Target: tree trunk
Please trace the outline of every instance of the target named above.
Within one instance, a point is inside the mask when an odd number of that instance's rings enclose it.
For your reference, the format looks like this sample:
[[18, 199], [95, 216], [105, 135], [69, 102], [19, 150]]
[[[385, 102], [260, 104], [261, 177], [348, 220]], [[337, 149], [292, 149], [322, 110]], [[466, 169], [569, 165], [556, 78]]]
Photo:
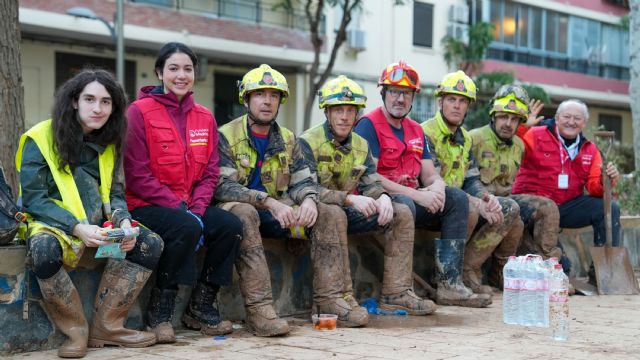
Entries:
[[[630, 24], [629, 28], [630, 42], [629, 48], [630, 50], [630, 62], [629, 66], [630, 74], [630, 79], [629, 94], [631, 101], [633, 139], [635, 167], [635, 171], [640, 171], [640, 102], [637, 100], [640, 99], [640, 0], [630, 0], [630, 6], [631, 10], [630, 15]], [[636, 179], [638, 183], [640, 181]]]
[[0, 2], [0, 50], [0, 161], [4, 168], [7, 181], [17, 195], [18, 182], [14, 161], [19, 138], [24, 130], [24, 109], [21, 61], [20, 54], [21, 36], [19, 26], [18, 10], [19, 6], [18, 0], [5, 0]]

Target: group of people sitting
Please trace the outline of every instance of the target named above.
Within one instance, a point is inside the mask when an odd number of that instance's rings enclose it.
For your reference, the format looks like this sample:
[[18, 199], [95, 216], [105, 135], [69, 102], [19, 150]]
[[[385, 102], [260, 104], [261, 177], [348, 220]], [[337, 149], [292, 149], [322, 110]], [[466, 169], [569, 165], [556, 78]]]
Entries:
[[[57, 327], [68, 337], [57, 352], [60, 357], [84, 357], [88, 348], [109, 345], [140, 347], [176, 341], [172, 323], [178, 285], [194, 286], [182, 320], [185, 326], [213, 336], [232, 332], [232, 325], [218, 312], [217, 295], [220, 287], [231, 284], [234, 264], [246, 309], [245, 329], [259, 337], [288, 334], [290, 325], [275, 312], [262, 237], [283, 238], [294, 236], [309, 239], [313, 274], [313, 306], [316, 311], [338, 315], [338, 326], [354, 327], [366, 325], [370, 316], [355, 298], [349, 263], [348, 234], [371, 233], [384, 249], [384, 266], [379, 306], [386, 310], [402, 309], [412, 315], [428, 315], [437, 310], [434, 302], [414, 294], [412, 276], [415, 227], [441, 232], [435, 243], [435, 303], [482, 308], [491, 304], [493, 288], [482, 281], [481, 265], [493, 255], [488, 284], [502, 288], [502, 268], [510, 255], [516, 254], [524, 230], [532, 232], [538, 252], [545, 257], [559, 257], [558, 228], [593, 225], [596, 245], [604, 244], [600, 153], [582, 132], [588, 121], [588, 107], [578, 99], [562, 102], [554, 118], [536, 126], [541, 105], [517, 85], [502, 86], [491, 101], [490, 124], [470, 132], [461, 127], [470, 104], [476, 100], [476, 84], [461, 71], [445, 75], [435, 91], [440, 111], [421, 125], [408, 117], [420, 85], [418, 72], [406, 62], [393, 63], [383, 70], [378, 82], [383, 105], [364, 114], [367, 98], [360, 84], [342, 75], [327, 82], [318, 93], [318, 103], [327, 120], [297, 137], [275, 120], [290, 94], [286, 78], [266, 64], [247, 72], [238, 84], [239, 98], [247, 113], [218, 129], [210, 110], [194, 101], [192, 90], [198, 60], [193, 51], [182, 43], [168, 43], [160, 50], [153, 69], [161, 84], [141, 88], [137, 100], [127, 107], [123, 88], [104, 70], [84, 70], [58, 88], [51, 119], [38, 124], [22, 135], [15, 161], [19, 172], [22, 204], [28, 216], [27, 242], [30, 262], [41, 289], [44, 307]], [[105, 221], [118, 228], [139, 227], [139, 236], [123, 238], [119, 248], [127, 257], [107, 261], [95, 298], [91, 323], [86, 320], [78, 293], [65, 268], [75, 268], [85, 248], [109, 244]], [[146, 332], [124, 328], [126, 315], [154, 270], [156, 274], [146, 314]], [[619, 210], [613, 207], [614, 246], [619, 244]], [[203, 247], [203, 268], [196, 272], [195, 251]], [[605, 173], [615, 182], [619, 173], [608, 163]]]

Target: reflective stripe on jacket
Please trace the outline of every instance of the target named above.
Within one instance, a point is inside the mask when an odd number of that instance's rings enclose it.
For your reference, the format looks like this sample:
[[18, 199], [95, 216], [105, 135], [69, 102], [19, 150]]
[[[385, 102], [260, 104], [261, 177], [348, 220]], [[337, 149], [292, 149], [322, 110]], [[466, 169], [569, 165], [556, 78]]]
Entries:
[[[258, 154], [253, 146], [248, 133], [247, 120], [247, 114], [222, 126], [219, 130], [228, 142], [235, 164], [235, 169], [227, 168], [221, 165], [221, 175], [226, 176], [230, 176], [237, 171], [237, 177], [236, 181], [243, 186], [247, 186], [252, 173], [256, 167]], [[292, 132], [285, 128], [277, 126], [284, 144], [283, 148], [278, 149], [273, 153], [269, 151], [274, 144], [270, 144], [261, 167], [261, 181], [270, 196], [277, 199], [282, 197], [288, 189], [289, 183], [291, 176], [289, 169], [293, 161], [293, 151], [295, 143], [295, 137]]]
[[[16, 157], [16, 169], [20, 172], [23, 148], [27, 138], [32, 139], [39, 149], [47, 163], [63, 201], [52, 199], [56, 204], [70, 212], [80, 223], [87, 224], [87, 217], [75, 182], [68, 164], [63, 171], [59, 169], [59, 158], [54, 147], [53, 136], [50, 119], [36, 125], [21, 136]], [[47, 232], [57, 237], [63, 251], [63, 261], [67, 266], [75, 267], [84, 249], [84, 245], [81, 240], [64, 232], [30, 217], [27, 231], [29, 237], [39, 232]], [[110, 194], [116, 157], [114, 144], [110, 144], [106, 147], [105, 151], [99, 154], [100, 192], [104, 214], [107, 219], [111, 219]]]
[[519, 169], [524, 151], [524, 145], [521, 139], [515, 135], [512, 139], [512, 144], [507, 144], [498, 137], [489, 124], [480, 128], [474, 129], [469, 132], [473, 143], [473, 153], [478, 163], [481, 181], [488, 191], [497, 196], [508, 196], [511, 192], [511, 188]]
[[[186, 133], [186, 139], [182, 139], [164, 105], [149, 97], [134, 102], [143, 116], [147, 146], [149, 153], [149, 166], [152, 173], [162, 184], [167, 186], [177, 197], [183, 200], [186, 204], [190, 204], [193, 187], [202, 176], [211, 156], [214, 132], [213, 117], [210, 111], [206, 107], [196, 104], [187, 116]], [[128, 191], [126, 191], [126, 198], [129, 209], [152, 205]]]
[[313, 153], [317, 166], [317, 177], [320, 184], [328, 189], [345, 191], [351, 193], [355, 190], [361, 176], [365, 173], [366, 169], [365, 163], [368, 151], [368, 144], [364, 138], [353, 132], [351, 134], [350, 149], [347, 153], [338, 150], [334, 144], [334, 140], [329, 140], [325, 132], [325, 124], [320, 124], [304, 132], [300, 137], [308, 143]]
[[[559, 205], [584, 194], [585, 186], [590, 196], [600, 197], [604, 194], [601, 179], [601, 156], [595, 144], [584, 139], [574, 160], [570, 159], [566, 150], [555, 135], [555, 124], [553, 123], [548, 126], [542, 126], [532, 127], [524, 136], [525, 151], [521, 167], [512, 188], [513, 194], [529, 194], [547, 197]], [[559, 189], [558, 178], [563, 168], [568, 177], [568, 189]], [[561, 154], [565, 157], [564, 166], [561, 165]]]
[[466, 129], [461, 127], [457, 129], [462, 133], [462, 139], [456, 139], [456, 135], [448, 128], [441, 116], [441, 112], [437, 112], [435, 117], [428, 120], [421, 125], [425, 135], [427, 136], [434, 147], [434, 154], [440, 164], [440, 175], [448, 186], [462, 188], [467, 170], [471, 167], [472, 162], [469, 156], [472, 143], [471, 138]]

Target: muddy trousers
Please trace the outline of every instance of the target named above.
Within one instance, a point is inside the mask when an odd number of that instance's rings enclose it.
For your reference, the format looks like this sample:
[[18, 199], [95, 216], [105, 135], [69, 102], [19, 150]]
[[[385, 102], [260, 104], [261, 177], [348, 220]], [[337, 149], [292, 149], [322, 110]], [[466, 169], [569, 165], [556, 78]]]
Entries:
[[242, 233], [242, 224], [236, 216], [224, 210], [214, 207], [207, 208], [202, 219], [204, 226], [204, 231], [194, 216], [182, 210], [153, 206], [147, 206], [131, 210], [133, 218], [161, 236], [164, 241], [164, 250], [158, 264], [157, 270], [156, 287], [160, 289], [176, 289], [178, 284], [194, 285], [196, 278], [195, 250], [201, 235], [204, 235], [204, 245], [206, 249], [203, 266], [199, 276], [199, 280], [212, 285], [224, 286], [232, 284], [233, 265], [237, 257]]
[[431, 213], [425, 208], [415, 203], [407, 197], [398, 197], [394, 196], [394, 201], [401, 202], [408, 206], [412, 213], [416, 224], [416, 228], [422, 228], [434, 231], [440, 231], [442, 239], [455, 239], [466, 238], [467, 232], [469, 210], [467, 194], [459, 188], [446, 187], [445, 192], [446, 202], [443, 210], [435, 214]]
[[522, 194], [508, 196], [512, 199], [517, 202], [520, 208], [520, 217], [524, 225], [524, 230], [532, 235], [533, 244], [523, 243], [528, 252], [535, 248], [535, 252], [541, 255], [546, 259], [553, 257], [560, 259], [562, 255], [562, 251], [558, 244], [558, 237], [560, 222], [560, 216], [558, 207], [553, 200], [541, 196]]
[[[381, 294], [385, 295], [401, 293], [412, 289], [413, 249], [415, 228], [411, 219], [412, 215], [409, 208], [403, 203], [396, 200], [401, 197], [396, 195], [393, 200], [394, 218], [390, 223], [383, 227], [378, 224], [378, 215], [367, 218], [353, 207], [344, 207], [343, 209], [347, 216], [348, 226], [348, 234], [375, 232], [375, 237], [379, 239], [384, 249], [384, 269]], [[349, 261], [348, 256], [344, 259], [345, 279], [345, 293], [353, 293]], [[348, 246], [344, 252], [348, 254]], [[346, 241], [342, 246], [347, 246]]]
[[479, 217], [478, 209], [474, 205], [470, 205], [470, 213], [477, 213], [478, 222], [465, 247], [463, 274], [464, 284], [477, 293], [491, 293], [491, 289], [482, 285], [482, 272], [481, 268], [485, 261], [493, 254], [492, 267], [489, 276], [493, 284], [501, 288], [502, 267], [506, 264], [508, 257], [516, 254], [522, 236], [523, 224], [520, 218], [520, 208], [514, 200], [506, 197], [498, 197], [504, 219], [500, 224], [490, 224], [483, 218]]
[[[46, 279], [51, 277], [61, 269], [63, 264], [62, 249], [57, 239], [51, 235], [44, 233], [39, 233], [32, 236], [28, 239], [29, 254], [32, 269], [38, 279]], [[141, 232], [133, 249], [127, 253], [126, 259], [131, 262], [149, 269], [154, 269], [163, 250], [163, 242], [157, 235], [147, 229], [141, 228]]]

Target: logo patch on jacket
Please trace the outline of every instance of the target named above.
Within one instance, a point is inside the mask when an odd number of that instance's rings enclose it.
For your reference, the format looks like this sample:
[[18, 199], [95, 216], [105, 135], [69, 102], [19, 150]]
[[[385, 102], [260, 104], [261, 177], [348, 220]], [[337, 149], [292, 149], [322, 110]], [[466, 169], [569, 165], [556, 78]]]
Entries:
[[586, 154], [582, 155], [582, 165], [585, 166], [590, 166], [592, 162], [593, 155], [589, 154]]
[[208, 144], [209, 130], [208, 128], [203, 128], [201, 129], [190, 129], [189, 132], [189, 145], [192, 146], [207, 146]]
[[423, 139], [419, 137], [417, 138], [411, 139], [407, 141], [408, 146], [410, 151], [412, 151], [419, 154], [421, 157], [424, 150], [424, 148]]

